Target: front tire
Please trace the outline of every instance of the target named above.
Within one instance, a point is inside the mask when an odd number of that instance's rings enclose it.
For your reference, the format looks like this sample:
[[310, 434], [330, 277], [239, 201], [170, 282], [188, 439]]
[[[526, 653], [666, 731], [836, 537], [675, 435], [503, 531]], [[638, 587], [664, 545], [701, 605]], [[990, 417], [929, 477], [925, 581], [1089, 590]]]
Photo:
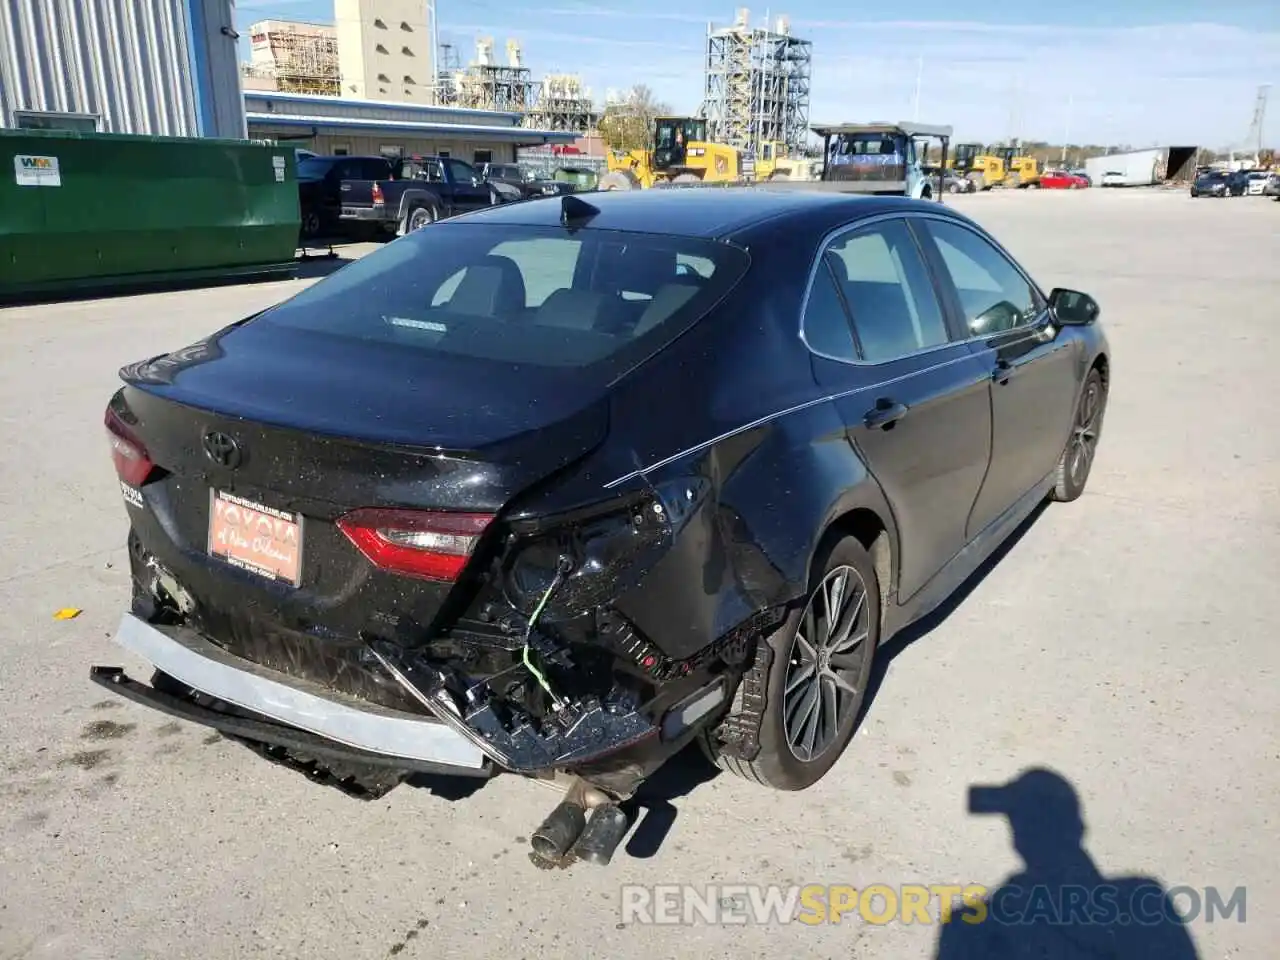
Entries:
[[1078, 499], [1083, 494], [1094, 460], [1106, 409], [1107, 389], [1099, 370], [1093, 367], [1087, 376], [1079, 398], [1070, 436], [1057, 465], [1052, 499], [1059, 502], [1069, 502]]
[[853, 537], [843, 537], [817, 558], [805, 603], [797, 607], [771, 635], [762, 639], [756, 657], [767, 656], [769, 665], [764, 684], [765, 704], [758, 732], [758, 754], [749, 761], [723, 754], [713, 732], [705, 730], [698, 740], [706, 753], [719, 768], [774, 789], [792, 791], [806, 790], [824, 776], [844, 752], [852, 738], [863, 706], [880, 633], [880, 589], [874, 565], [865, 548]]

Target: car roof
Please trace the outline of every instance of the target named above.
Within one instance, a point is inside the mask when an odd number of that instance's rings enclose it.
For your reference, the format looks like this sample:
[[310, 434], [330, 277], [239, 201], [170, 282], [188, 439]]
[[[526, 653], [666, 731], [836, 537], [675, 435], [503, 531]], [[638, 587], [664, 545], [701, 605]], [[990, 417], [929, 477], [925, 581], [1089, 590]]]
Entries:
[[[588, 203], [600, 212], [589, 220], [592, 229], [655, 233], [713, 239], [726, 237], [762, 223], [783, 219], [824, 229], [828, 223], [874, 216], [881, 213], [947, 209], [937, 202], [911, 200], [900, 196], [868, 196], [810, 189], [772, 188], [762, 185], [753, 187], [702, 187], [589, 192], [572, 195], [576, 201]], [[519, 203], [494, 206], [441, 224], [463, 222], [537, 226], [559, 225], [564, 198], [541, 198]]]

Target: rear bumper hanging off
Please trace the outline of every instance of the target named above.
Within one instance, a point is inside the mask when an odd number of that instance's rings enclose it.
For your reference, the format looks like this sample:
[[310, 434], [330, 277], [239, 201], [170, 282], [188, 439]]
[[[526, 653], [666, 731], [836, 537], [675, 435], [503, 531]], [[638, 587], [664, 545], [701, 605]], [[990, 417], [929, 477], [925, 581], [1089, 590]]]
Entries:
[[426, 772], [487, 777], [493, 767], [480, 749], [439, 721], [356, 701], [233, 656], [187, 628], [154, 626], [126, 613], [115, 636], [116, 642], [169, 676], [199, 692], [263, 718], [249, 719], [166, 694], [129, 679], [119, 667], [93, 667], [91, 677], [95, 682], [133, 700], [174, 715], [233, 734], [284, 746], [305, 747], [309, 752], [376, 763], [380, 757], [389, 765]]

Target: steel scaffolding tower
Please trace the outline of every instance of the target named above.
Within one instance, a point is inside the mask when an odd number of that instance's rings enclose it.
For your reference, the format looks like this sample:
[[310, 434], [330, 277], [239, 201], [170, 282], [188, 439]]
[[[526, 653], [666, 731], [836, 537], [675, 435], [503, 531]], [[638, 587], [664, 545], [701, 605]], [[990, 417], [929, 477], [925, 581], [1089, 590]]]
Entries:
[[548, 74], [542, 80], [540, 92], [531, 110], [525, 118], [524, 125], [529, 128], [584, 133], [595, 131], [599, 118], [590, 90], [584, 87], [579, 76], [570, 74]]
[[708, 122], [708, 140], [745, 149], [757, 149], [763, 141], [785, 142], [792, 153], [800, 153], [808, 138], [812, 42], [791, 36], [789, 18], [779, 16], [774, 29], [748, 26], [749, 10], [740, 7], [732, 27], [708, 30], [705, 69], [705, 90], [702, 113]]

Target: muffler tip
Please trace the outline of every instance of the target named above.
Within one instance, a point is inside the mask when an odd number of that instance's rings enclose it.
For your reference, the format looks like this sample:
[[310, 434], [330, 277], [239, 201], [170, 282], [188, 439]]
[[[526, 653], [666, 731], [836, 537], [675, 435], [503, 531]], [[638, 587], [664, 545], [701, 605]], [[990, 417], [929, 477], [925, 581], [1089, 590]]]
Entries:
[[564, 857], [582, 833], [586, 825], [586, 816], [584, 808], [578, 804], [564, 801], [557, 805], [531, 837], [531, 845], [535, 853], [546, 860], [558, 860]]
[[626, 813], [616, 804], [604, 804], [595, 808], [573, 848], [574, 856], [578, 859], [601, 866], [607, 866], [611, 861], [613, 855], [625, 835], [630, 824]]

